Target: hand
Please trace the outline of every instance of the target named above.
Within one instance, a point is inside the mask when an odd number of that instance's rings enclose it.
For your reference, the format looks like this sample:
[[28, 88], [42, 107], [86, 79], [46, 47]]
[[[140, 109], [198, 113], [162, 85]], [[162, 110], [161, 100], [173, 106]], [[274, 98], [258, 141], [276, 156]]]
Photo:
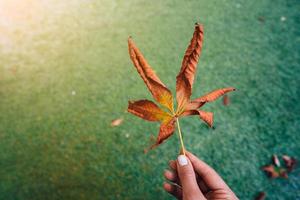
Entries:
[[204, 162], [199, 159], [191, 153], [186, 151], [186, 156], [182, 155], [178, 156], [177, 161], [172, 160], [168, 163], [172, 171], [166, 170], [164, 174], [165, 178], [171, 182], [169, 183], [164, 183], [163, 187], [166, 191], [174, 196], [178, 199], [189, 200], [206, 200], [204, 199], [212, 200], [216, 199], [220, 200], [224, 199], [229, 200], [236, 200], [238, 199], [232, 191], [217, 173], [217, 172]]

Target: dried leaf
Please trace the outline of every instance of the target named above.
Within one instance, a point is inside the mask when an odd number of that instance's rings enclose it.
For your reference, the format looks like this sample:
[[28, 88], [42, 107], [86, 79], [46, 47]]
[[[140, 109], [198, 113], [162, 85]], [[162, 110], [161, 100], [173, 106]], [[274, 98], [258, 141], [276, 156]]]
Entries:
[[135, 67], [147, 86], [149, 90], [152, 94], [154, 99], [162, 105], [169, 109], [170, 111], [174, 111], [173, 104], [173, 99], [172, 94], [169, 89], [165, 86], [157, 76], [151, 67], [147, 62], [144, 57], [140, 51], [136, 46], [131, 38], [128, 39], [128, 44], [130, 57]]
[[286, 168], [287, 168], [288, 172], [291, 172], [295, 167], [297, 163], [297, 160], [295, 158], [285, 155], [283, 155], [282, 158], [284, 160]]
[[207, 112], [199, 110], [198, 113], [199, 111], [199, 117], [204, 121], [211, 127], [212, 127], [213, 123], [213, 113], [211, 112]]
[[276, 167], [280, 167], [280, 162], [277, 155], [275, 153], [272, 157], [272, 160], [274, 164]]
[[186, 109], [186, 110], [190, 110], [197, 109], [205, 104], [205, 103], [214, 101], [215, 100], [221, 96], [229, 92], [234, 91], [235, 91], [235, 88], [231, 87], [227, 87], [229, 88], [218, 89], [211, 92], [205, 95], [195, 99], [190, 102]]
[[274, 165], [269, 165], [265, 166], [261, 169], [266, 172], [269, 177], [274, 178], [280, 177], [279, 176], [279, 172], [275, 170], [275, 169]]
[[264, 200], [266, 197], [266, 193], [264, 192], [259, 192], [257, 196], [256, 195], [255, 200]]
[[169, 108], [167, 112], [158, 107], [156, 104], [148, 100], [141, 100], [133, 102], [129, 102], [128, 108], [128, 112], [149, 121], [160, 121], [161, 123], [159, 133], [155, 143], [150, 148], [156, 147], [172, 135], [175, 129], [175, 123], [178, 118], [190, 115], [197, 115], [211, 127], [213, 123], [213, 113], [196, 109], [208, 102], [212, 101], [226, 93], [235, 89], [233, 88], [226, 88], [214, 91], [202, 97], [190, 102], [190, 97], [192, 93], [192, 88], [196, 69], [202, 47], [203, 37], [203, 26], [196, 23], [193, 37], [186, 51], [182, 62], [182, 66], [180, 71], [176, 78], [176, 91], [177, 107], [176, 112], [174, 112], [172, 95], [170, 91], [160, 80], [147, 62], [144, 57], [131, 38], [128, 39], [129, 53], [134, 65], [156, 101], [167, 108]]
[[182, 62], [182, 66], [180, 71], [176, 78], [176, 97], [178, 105], [178, 106], [177, 110], [182, 110], [189, 101], [190, 97], [192, 93], [192, 88], [194, 80], [195, 73], [202, 47], [203, 37], [203, 26], [199, 24], [196, 24], [195, 27], [194, 33], [189, 45], [186, 51]]
[[224, 95], [223, 98], [223, 104], [224, 106], [228, 106], [230, 101], [229, 102], [229, 98], [228, 95]]
[[275, 166], [271, 164], [272, 165], [269, 165], [262, 167], [262, 170], [265, 171], [270, 178], [276, 178], [280, 177], [284, 178], [288, 178], [287, 171], [283, 168], [279, 167], [275, 167]]
[[122, 118], [117, 118], [119, 119], [115, 119], [111, 121], [111, 126], [113, 127], [118, 126], [122, 124], [123, 120]]
[[199, 115], [200, 119], [201, 119], [208, 124], [208, 126], [212, 127], [213, 123], [213, 113], [211, 112], [207, 112], [200, 110], [187, 110], [189, 111], [185, 111], [181, 116], [197, 115]]
[[170, 118], [166, 120], [161, 124], [158, 136], [155, 144], [153, 144], [150, 148], [152, 149], [156, 147], [162, 143], [163, 141], [167, 139], [174, 133], [175, 127], [176, 118]]
[[128, 108], [128, 112], [129, 112], [143, 119], [150, 121], [162, 121], [166, 119], [166, 118], [169, 119], [171, 115], [168, 113], [159, 108], [156, 104], [151, 101], [147, 100], [138, 100], [140, 101], [129, 102]]

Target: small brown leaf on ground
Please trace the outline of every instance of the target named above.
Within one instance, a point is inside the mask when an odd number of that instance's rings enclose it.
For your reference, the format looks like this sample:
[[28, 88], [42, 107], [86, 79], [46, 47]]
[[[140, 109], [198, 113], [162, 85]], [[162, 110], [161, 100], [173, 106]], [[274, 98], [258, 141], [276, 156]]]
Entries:
[[277, 178], [279, 177], [284, 178], [288, 178], [287, 170], [286, 169], [281, 167], [277, 167], [272, 164], [271, 165], [267, 165], [263, 167], [262, 166], [262, 170], [266, 172], [269, 177], [273, 179], [273, 178]]
[[282, 156], [283, 161], [284, 159], [285, 165], [287, 168], [288, 172], [291, 172], [295, 167], [297, 163], [297, 160], [295, 158], [285, 155]]
[[230, 102], [229, 99], [228, 95], [224, 95], [223, 98], [223, 105], [225, 106], [229, 105]]
[[264, 192], [259, 192], [255, 198], [255, 200], [264, 200], [266, 197], [266, 193]]
[[262, 170], [266, 172], [267, 175], [271, 178], [275, 178], [279, 177], [279, 172], [277, 171], [276, 170], [274, 166], [275, 165], [268, 165], [263, 167], [262, 166]]
[[123, 120], [122, 118], [119, 118], [111, 121], [111, 126], [114, 127], [118, 126], [122, 124]]

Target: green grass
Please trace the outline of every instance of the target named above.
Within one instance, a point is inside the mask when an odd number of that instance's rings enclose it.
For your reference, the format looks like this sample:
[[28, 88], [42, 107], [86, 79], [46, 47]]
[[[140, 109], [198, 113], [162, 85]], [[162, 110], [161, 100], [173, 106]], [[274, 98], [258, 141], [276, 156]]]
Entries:
[[[175, 77], [179, 70], [183, 54], [192, 34], [195, 21], [205, 24], [205, 40], [194, 86], [193, 97], [197, 97], [213, 89], [234, 85], [239, 90], [230, 95], [231, 105], [225, 108], [220, 100], [204, 107], [205, 111], [214, 111], [216, 129], [210, 130], [196, 117], [182, 120], [181, 124], [186, 147], [216, 169], [241, 199], [251, 199], [259, 191], [266, 191], [269, 199], [300, 199], [300, 172], [297, 168], [287, 180], [269, 180], [259, 168], [268, 162], [272, 154], [287, 154], [300, 158], [300, 102], [300, 38], [299, 1], [259, 0], [252, 1], [230, 0], [160, 1], [87, 1], [73, 0], [38, 3], [23, 9], [19, 17], [10, 18], [10, 10], [0, 20], [0, 199], [173, 199], [162, 190], [163, 174], [169, 160], [176, 158], [179, 148], [179, 141], [176, 135], [153, 151], [145, 155], [142, 150], [150, 145], [150, 134], [157, 135], [158, 124], [148, 123], [125, 112], [128, 99], [152, 98], [130, 61], [127, 48], [127, 37], [131, 35], [164, 83], [175, 91]], [[110, 128], [110, 121], [120, 117], [124, 118], [124, 123], [118, 127]], [[287, 20], [281, 21], [283, 15]]]

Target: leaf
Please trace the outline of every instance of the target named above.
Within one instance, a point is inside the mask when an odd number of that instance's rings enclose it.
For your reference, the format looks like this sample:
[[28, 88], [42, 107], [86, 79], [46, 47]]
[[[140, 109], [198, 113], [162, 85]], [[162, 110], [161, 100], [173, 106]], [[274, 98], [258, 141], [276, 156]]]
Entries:
[[264, 200], [266, 197], [266, 193], [264, 192], [259, 192], [257, 196], [256, 195], [255, 200]]
[[165, 86], [157, 76], [140, 51], [136, 46], [131, 38], [129, 36], [128, 43], [130, 57], [132, 61], [138, 72], [152, 94], [154, 99], [162, 105], [169, 109], [170, 111], [174, 111], [173, 104], [173, 99], [172, 94], [169, 89]]
[[208, 126], [212, 127], [213, 125], [213, 113], [211, 112], [207, 112], [200, 110], [187, 110], [189, 111], [185, 111], [181, 116], [197, 115], [199, 115], [200, 119], [201, 119], [208, 124]]
[[264, 170], [270, 178], [276, 178], [280, 177], [284, 178], [288, 178], [287, 171], [283, 168], [279, 167], [275, 167], [275, 166], [271, 164], [272, 165], [267, 165], [263, 167], [262, 168], [263, 172]]
[[284, 160], [286, 168], [287, 168], [288, 172], [291, 172], [295, 167], [297, 163], [297, 160], [295, 158], [285, 155], [283, 155], [282, 158]]
[[151, 101], [147, 100], [140, 100], [136, 101], [129, 101], [128, 109], [128, 113], [129, 112], [143, 119], [150, 121], [162, 121], [166, 119], [169, 119], [171, 115], [168, 113], [159, 108], [156, 104]]
[[211, 112], [207, 112], [200, 110], [198, 110], [199, 114], [199, 117], [204, 121], [211, 127], [212, 127], [213, 123], [213, 113]]
[[235, 88], [231, 87], [227, 87], [229, 88], [224, 88], [215, 90], [205, 95], [195, 99], [190, 102], [187, 107], [186, 110], [190, 110], [197, 109], [205, 104], [205, 103], [214, 101], [221, 96], [229, 92], [234, 91], [235, 91]]
[[224, 95], [223, 98], [223, 104], [224, 106], [228, 106], [230, 102], [228, 95]]
[[196, 24], [195, 27], [194, 33], [189, 45], [186, 51], [182, 62], [182, 66], [180, 71], [176, 78], [176, 97], [178, 105], [177, 106], [177, 111], [182, 111], [187, 103], [189, 102], [190, 97], [192, 93], [192, 88], [196, 69], [199, 58], [201, 52], [203, 39], [203, 26], [199, 24]]
[[161, 144], [161, 143], [167, 139], [174, 133], [175, 127], [176, 118], [174, 117], [170, 117], [167, 119], [165, 119], [164, 123], [163, 121], [160, 127], [158, 137], [157, 135], [156, 143], [151, 146], [150, 149], [152, 149], [156, 147]]
[[[225, 88], [214, 91], [192, 101], [190, 99], [197, 65], [202, 48], [203, 36], [203, 25], [196, 24], [193, 36], [183, 58], [181, 69], [176, 78], [176, 92], [177, 108], [175, 114], [174, 112], [172, 95], [170, 91], [161, 81], [147, 62], [144, 57], [131, 38], [128, 39], [128, 44], [130, 57], [135, 67], [150, 91], [157, 102], [167, 108], [169, 108], [167, 112], [158, 107], [154, 102], [147, 100], [141, 100], [133, 102], [129, 102], [128, 111], [129, 112], [143, 119], [150, 121], [160, 121], [161, 123], [158, 135], [155, 143], [149, 148], [151, 149], [162, 143], [174, 133], [176, 120], [181, 117], [192, 115], [197, 115], [212, 128], [213, 122], [213, 113], [200, 110], [196, 110], [206, 103], [214, 100], [228, 92], [235, 90], [234, 88]], [[182, 149], [184, 149], [182, 140], [181, 138]], [[147, 148], [144, 152], [148, 152]]]
[[274, 164], [276, 167], [280, 167], [280, 162], [277, 155], [275, 153], [272, 157], [272, 160]]
[[122, 124], [123, 120], [122, 118], [119, 118], [111, 121], [111, 126], [113, 127], [118, 126]]

